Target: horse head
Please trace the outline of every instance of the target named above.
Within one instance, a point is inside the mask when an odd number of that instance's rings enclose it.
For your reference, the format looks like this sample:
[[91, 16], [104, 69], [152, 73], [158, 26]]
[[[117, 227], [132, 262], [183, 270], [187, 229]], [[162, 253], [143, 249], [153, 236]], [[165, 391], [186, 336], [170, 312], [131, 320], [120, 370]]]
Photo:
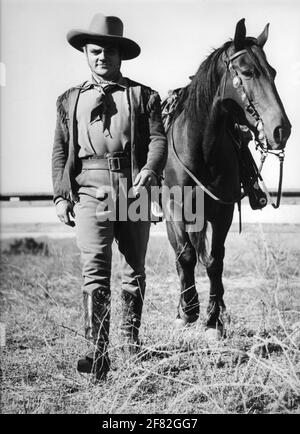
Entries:
[[266, 25], [262, 33], [256, 38], [246, 37], [245, 19], [241, 19], [237, 24], [233, 41], [223, 53], [223, 75], [224, 79], [222, 84], [223, 90], [222, 100], [225, 102], [231, 100], [239, 107], [239, 115], [240, 121], [244, 121], [253, 132], [258, 140], [274, 150], [279, 150], [284, 148], [291, 132], [291, 126], [276, 88], [274, 82], [276, 71], [268, 62], [265, 54], [263, 48], [268, 38], [268, 34], [269, 24]]

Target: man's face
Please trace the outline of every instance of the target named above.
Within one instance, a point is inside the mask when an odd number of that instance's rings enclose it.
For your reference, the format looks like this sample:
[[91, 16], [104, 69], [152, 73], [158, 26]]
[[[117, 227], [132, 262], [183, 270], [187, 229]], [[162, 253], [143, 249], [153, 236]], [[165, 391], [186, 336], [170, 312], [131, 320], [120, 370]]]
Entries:
[[113, 80], [119, 75], [121, 63], [121, 56], [118, 47], [113, 45], [109, 45], [87, 44], [85, 50], [87, 56], [87, 60], [91, 71], [99, 77], [108, 80]]

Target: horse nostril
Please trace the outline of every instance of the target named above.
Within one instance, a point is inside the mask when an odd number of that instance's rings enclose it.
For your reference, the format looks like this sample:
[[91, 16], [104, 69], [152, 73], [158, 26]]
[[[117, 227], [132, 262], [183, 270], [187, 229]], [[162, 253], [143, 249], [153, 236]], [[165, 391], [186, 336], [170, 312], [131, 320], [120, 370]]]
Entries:
[[276, 127], [274, 131], [274, 139], [275, 143], [283, 145], [287, 140], [289, 136], [290, 132], [289, 130], [281, 126], [277, 127]]

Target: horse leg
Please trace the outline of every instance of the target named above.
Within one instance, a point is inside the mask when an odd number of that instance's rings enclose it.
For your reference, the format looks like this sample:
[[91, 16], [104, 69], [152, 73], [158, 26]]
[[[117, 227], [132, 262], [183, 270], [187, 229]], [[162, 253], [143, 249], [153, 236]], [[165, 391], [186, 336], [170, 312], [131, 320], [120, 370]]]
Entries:
[[225, 306], [223, 298], [224, 290], [222, 279], [223, 267], [223, 263], [225, 252], [225, 241], [232, 222], [234, 207], [234, 205], [217, 205], [220, 207], [215, 214], [214, 218], [210, 219], [212, 230], [211, 255], [210, 253], [211, 260], [206, 269], [210, 282], [210, 288], [209, 301], [207, 309], [207, 315], [206, 326], [207, 330], [212, 329], [219, 331], [218, 335], [223, 333], [223, 324], [221, 316], [225, 311]]
[[182, 222], [167, 221], [167, 231], [169, 240], [176, 254], [176, 267], [180, 282], [180, 295], [177, 314], [177, 317], [174, 324], [175, 328], [181, 328], [188, 324], [196, 321], [199, 316], [199, 303], [198, 294], [196, 290], [194, 272], [197, 261], [197, 255], [188, 235]]

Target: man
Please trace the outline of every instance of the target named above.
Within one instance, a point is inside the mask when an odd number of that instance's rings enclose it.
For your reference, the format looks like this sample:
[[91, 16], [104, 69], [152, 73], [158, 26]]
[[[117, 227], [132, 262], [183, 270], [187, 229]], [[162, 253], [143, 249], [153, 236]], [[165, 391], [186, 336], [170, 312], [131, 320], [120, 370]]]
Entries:
[[159, 95], [150, 88], [123, 77], [120, 71], [121, 61], [136, 58], [140, 53], [140, 47], [133, 41], [123, 36], [123, 24], [120, 18], [98, 14], [93, 19], [88, 30], [71, 30], [67, 35], [68, 42], [78, 50], [84, 52], [91, 72], [91, 79], [66, 91], [57, 99], [57, 120], [52, 159], [52, 171], [56, 211], [60, 220], [67, 225], [76, 226], [77, 245], [80, 249], [83, 268], [83, 297], [85, 316], [85, 336], [93, 345], [93, 349], [78, 361], [77, 371], [92, 373], [98, 381], [105, 378], [110, 366], [108, 350], [110, 315], [110, 288], [112, 245], [114, 238], [122, 255], [123, 278], [121, 291], [123, 304], [122, 333], [125, 341], [133, 349], [139, 346], [138, 335], [141, 319], [145, 289], [145, 258], [151, 221], [135, 221], [120, 219], [111, 219], [112, 210], [107, 210], [106, 198], [109, 194], [116, 208], [123, 195], [133, 186], [137, 192], [158, 184], [167, 159], [167, 142], [161, 119]]

